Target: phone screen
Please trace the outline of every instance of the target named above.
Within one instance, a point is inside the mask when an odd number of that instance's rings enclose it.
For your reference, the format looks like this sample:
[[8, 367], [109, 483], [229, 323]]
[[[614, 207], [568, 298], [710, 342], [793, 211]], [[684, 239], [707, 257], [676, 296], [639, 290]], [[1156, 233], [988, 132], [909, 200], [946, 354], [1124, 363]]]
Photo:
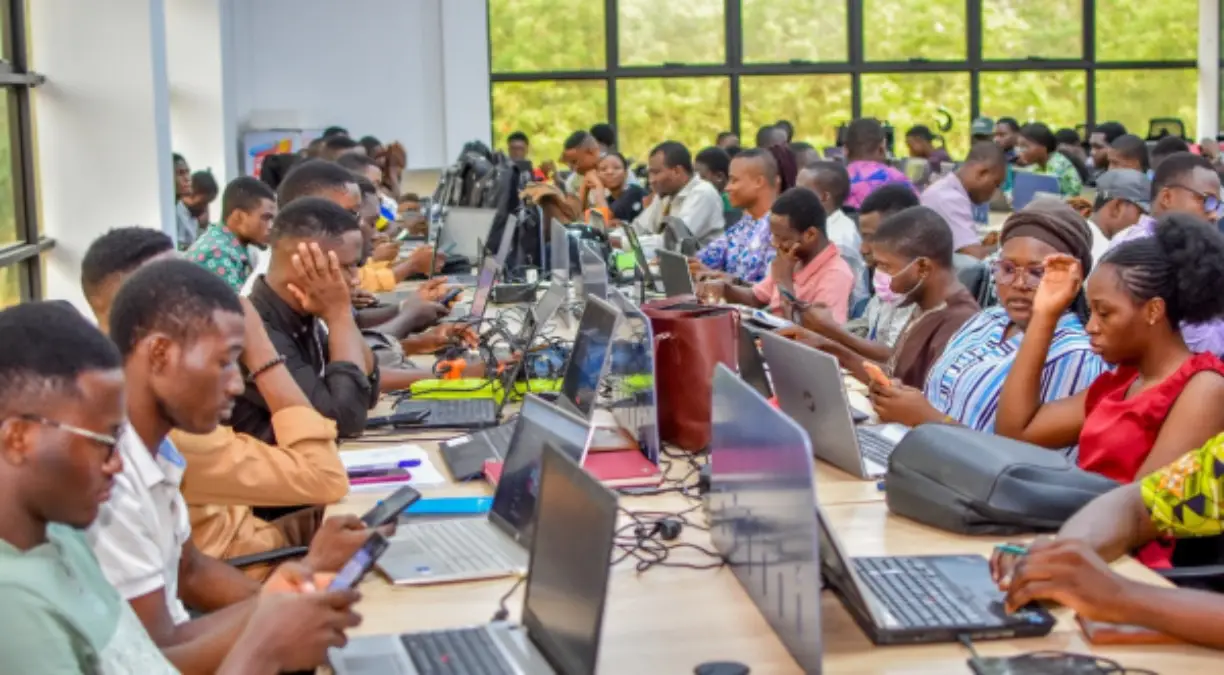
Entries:
[[368, 512], [362, 516], [361, 520], [369, 527], [379, 527], [392, 521], [402, 512], [420, 498], [420, 493], [415, 489], [409, 486], [403, 486]]
[[387, 540], [380, 534], [375, 531], [366, 542], [345, 564], [334, 578], [329, 586], [329, 590], [347, 589], [357, 585], [364, 576], [372, 567], [388, 546]]

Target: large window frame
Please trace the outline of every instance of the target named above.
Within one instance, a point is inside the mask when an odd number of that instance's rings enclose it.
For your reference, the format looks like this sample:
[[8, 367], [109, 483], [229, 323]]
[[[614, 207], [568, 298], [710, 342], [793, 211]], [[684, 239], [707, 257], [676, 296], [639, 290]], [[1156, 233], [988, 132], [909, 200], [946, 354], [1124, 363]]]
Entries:
[[[637, 78], [703, 77], [714, 76], [730, 78], [730, 130], [743, 138], [741, 125], [741, 103], [740, 80], [744, 76], [838, 74], [851, 76], [851, 118], [862, 116], [862, 79], [864, 75], [953, 72], [969, 74], [970, 98], [970, 119], [979, 117], [981, 102], [980, 80], [982, 73], [1036, 71], [1082, 71], [1085, 76], [1084, 106], [1086, 127], [1091, 128], [1097, 121], [1096, 74], [1108, 70], [1173, 70], [1198, 68], [1195, 59], [1160, 61], [1098, 61], [1096, 57], [1096, 4], [1094, 0], [1082, 0], [1082, 52], [1078, 58], [983, 59], [982, 0], [966, 0], [966, 60], [867, 61], [864, 54], [863, 3], [859, 0], [847, 0], [846, 28], [848, 39], [847, 61], [841, 62], [744, 63], [741, 29], [741, 0], [725, 0], [724, 25], [726, 60], [724, 64], [706, 65], [622, 66], [620, 62], [617, 0], [602, 0], [604, 4], [605, 36], [605, 68], [601, 70], [551, 71], [509, 73], [492, 71], [493, 47], [490, 43], [490, 98], [496, 83], [562, 80], [603, 80], [607, 88], [606, 121], [617, 126], [617, 81]], [[1147, 129], [1134, 131], [1143, 136]], [[963, 120], [964, 129], [968, 127], [969, 120]]]

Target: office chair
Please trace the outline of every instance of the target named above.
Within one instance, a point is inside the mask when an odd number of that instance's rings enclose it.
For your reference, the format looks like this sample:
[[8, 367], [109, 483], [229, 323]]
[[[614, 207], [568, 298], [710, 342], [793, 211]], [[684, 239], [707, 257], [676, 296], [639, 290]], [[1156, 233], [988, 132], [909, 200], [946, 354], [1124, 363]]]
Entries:
[[1174, 567], [1169, 569], [1155, 570], [1158, 574], [1180, 587], [1224, 593], [1224, 535], [1191, 539], [1179, 539], [1176, 543], [1172, 559]]
[[1186, 139], [1184, 122], [1178, 118], [1151, 118], [1149, 121], [1149, 127], [1146, 140], [1150, 141], [1154, 141], [1169, 135], [1175, 136], [1179, 138]]
[[699, 245], [698, 241], [686, 224], [679, 218], [675, 216], [668, 216], [663, 219], [664, 248], [670, 251], [676, 251], [687, 256], [696, 255]]

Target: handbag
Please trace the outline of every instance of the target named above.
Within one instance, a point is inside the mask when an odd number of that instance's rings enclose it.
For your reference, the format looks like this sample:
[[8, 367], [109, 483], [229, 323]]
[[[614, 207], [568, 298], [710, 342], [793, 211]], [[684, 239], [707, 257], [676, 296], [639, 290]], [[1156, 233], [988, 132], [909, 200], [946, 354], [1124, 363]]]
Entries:
[[660, 439], [688, 451], [700, 451], [709, 445], [711, 432], [713, 377], [716, 364], [721, 363], [734, 370], [737, 366], [737, 357], [740, 315], [734, 308], [697, 304], [695, 297], [680, 297], [643, 303], [640, 308], [650, 322], [654, 334], [656, 382]]
[[966, 428], [939, 424], [926, 424], [911, 430], [891, 453], [886, 481], [886, 502], [891, 512], [940, 529], [968, 535], [1003, 535], [1055, 531], [1089, 501], [1119, 486], [1116, 481], [1081, 469], [1062, 452]]

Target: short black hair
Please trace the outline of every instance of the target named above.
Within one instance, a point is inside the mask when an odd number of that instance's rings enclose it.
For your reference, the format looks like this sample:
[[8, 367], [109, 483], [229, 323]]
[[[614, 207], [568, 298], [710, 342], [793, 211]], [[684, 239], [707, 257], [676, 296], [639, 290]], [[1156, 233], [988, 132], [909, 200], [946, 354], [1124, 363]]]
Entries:
[[281, 208], [273, 222], [271, 237], [274, 242], [282, 238], [335, 238], [351, 231], [359, 230], [359, 220], [355, 214], [329, 200], [316, 197], [303, 197]]
[[722, 131], [717, 134], [716, 139], [716, 143], [721, 143], [724, 139], [737, 135], [730, 131]]
[[1015, 132], [1019, 132], [1021, 128], [1015, 117], [1005, 116], [999, 118], [996, 124], [1010, 128], [1011, 131]]
[[795, 187], [781, 194], [774, 202], [771, 208], [773, 214], [786, 217], [793, 229], [800, 233], [814, 228], [820, 231], [822, 235], [826, 235], [826, 223], [827, 215], [816, 193], [806, 188], [800, 187]]
[[311, 159], [297, 164], [288, 172], [278, 189], [277, 195], [279, 204], [283, 207], [302, 197], [315, 196], [326, 190], [344, 190], [346, 185], [357, 183], [354, 174], [335, 162], [321, 159]]
[[770, 151], [762, 148], [754, 148], [744, 150], [737, 154], [734, 160], [747, 160], [759, 163], [763, 175], [768, 185], [772, 186], [776, 185], [779, 173], [779, 168], [777, 160]]
[[1138, 136], [1131, 134], [1122, 134], [1110, 142], [1110, 148], [1125, 157], [1138, 161], [1140, 165], [1140, 170], [1147, 171], [1150, 167], [1150, 161], [1147, 143]]
[[86, 251], [81, 264], [81, 281], [83, 292], [87, 298], [94, 298], [99, 287], [114, 275], [132, 272], [150, 259], [175, 249], [174, 240], [159, 230], [137, 226], [111, 229], [93, 241]]
[[732, 159], [740, 153], [744, 149], [738, 145], [734, 145], [726, 148], [723, 150], [727, 153], [728, 157]]
[[78, 396], [77, 379], [85, 372], [115, 370], [122, 367], [122, 359], [115, 345], [71, 305], [62, 301], [45, 301], [19, 304], [0, 312], [0, 343], [7, 347], [0, 351], [0, 418], [35, 412], [35, 408], [51, 395]]
[[359, 144], [363, 146], [368, 153], [372, 154], [379, 147], [383, 145], [378, 138], [371, 135], [363, 136], [359, 141]]
[[1188, 152], [1176, 152], [1163, 159], [1155, 168], [1152, 183], [1152, 193], [1153, 199], [1166, 187], [1182, 182], [1197, 169], [1216, 170], [1209, 160], [1199, 155]]
[[716, 146], [711, 146], [701, 150], [694, 158], [694, 162], [703, 164], [713, 172], [728, 175], [731, 158], [724, 149]]
[[789, 120], [781, 119], [774, 124], [774, 127], [781, 129], [785, 132], [787, 142], [790, 143], [794, 136], [794, 126]]
[[972, 145], [964, 163], [966, 164], [975, 163], [983, 163], [993, 167], [1004, 167], [1007, 163], [1007, 158], [1005, 153], [998, 145], [991, 141], [976, 141]]
[[850, 190], [850, 178], [845, 165], [838, 161], [821, 160], [810, 164], [802, 169], [815, 173], [817, 182], [829, 190], [833, 200], [838, 207], [844, 204], [848, 198]]
[[1025, 125], [1020, 129], [1020, 135], [1024, 138], [1040, 146], [1045, 147], [1049, 153], [1054, 153], [1057, 149], [1057, 141], [1053, 133], [1048, 126], [1040, 122], [1033, 122]]
[[378, 196], [378, 187], [370, 179], [363, 175], [358, 174], [354, 174], [355, 180], [358, 186], [362, 198], [372, 195]]
[[588, 132], [583, 130], [579, 130], [572, 133], [566, 140], [564, 144], [564, 150], [574, 150], [582, 146], [595, 138]]
[[793, 154], [798, 154], [807, 151], [816, 150], [814, 145], [805, 141], [797, 141], [789, 143], [789, 148]]
[[522, 131], [515, 131], [508, 135], [507, 140], [507, 145], [511, 142], [520, 141], [526, 144], [529, 144], [529, 139], [527, 135]]
[[689, 150], [682, 143], [672, 140], [668, 140], [659, 144], [652, 149], [649, 156], [661, 153], [666, 167], [671, 168], [679, 167], [684, 169], [690, 176], [693, 172], [692, 159]]
[[851, 122], [845, 129], [844, 142], [847, 157], [861, 157], [875, 152], [885, 140], [885, 132], [883, 126], [878, 120], [871, 118], [859, 118]]
[[904, 183], [892, 183], [877, 188], [868, 195], [859, 206], [859, 214], [878, 213], [884, 217], [910, 207], [917, 206], [920, 202], [918, 196]]
[[1158, 166], [1168, 157], [1176, 153], [1189, 152], [1189, 145], [1181, 138], [1174, 136], [1165, 136], [1155, 143], [1150, 152], [1150, 163], [1154, 166]]
[[913, 126], [908, 129], [905, 135], [906, 138], [915, 137], [926, 141], [931, 142], [935, 139], [935, 136], [928, 126], [919, 124]]
[[617, 138], [615, 129], [609, 123], [598, 123], [591, 127], [589, 131], [590, 135], [595, 138], [597, 142], [607, 147], [612, 148], [616, 147]]
[[243, 308], [237, 295], [229, 285], [214, 273], [195, 263], [179, 259], [158, 261], [141, 268], [122, 285], [116, 295], [110, 316], [110, 335], [124, 358], [129, 356], [138, 342], [154, 332], [162, 332], [177, 340], [187, 340], [203, 325], [212, 323], [214, 312], [218, 310], [242, 315]]
[[219, 186], [213, 174], [209, 171], [198, 171], [192, 174], [190, 181], [192, 193], [196, 195], [207, 196], [210, 200], [216, 198], [219, 192]]
[[941, 267], [950, 270], [953, 266], [954, 245], [951, 230], [944, 218], [930, 208], [920, 205], [906, 208], [888, 216], [882, 220], [872, 241], [873, 245], [882, 244], [902, 255], [911, 259], [925, 257]]
[[1224, 237], [1214, 225], [1192, 215], [1176, 213], [1163, 216], [1155, 227], [1154, 235], [1125, 242], [1108, 251], [1100, 263], [1117, 267], [1122, 284], [1133, 298], [1142, 302], [1157, 297], [1165, 300], [1167, 317], [1174, 328], [1183, 320], [1189, 323], [1202, 323], [1224, 315], [1224, 295], [1218, 291], [1219, 280], [1224, 274]]
[[1126, 127], [1121, 123], [1114, 121], [1108, 121], [1094, 126], [1092, 133], [1100, 133], [1104, 136], [1106, 144], [1111, 144], [1120, 137], [1128, 133]]
[[326, 149], [341, 152], [351, 150], [360, 146], [359, 142], [347, 136], [337, 135], [325, 138], [323, 145]]
[[325, 139], [335, 136], [348, 136], [349, 132], [346, 128], [339, 126], [329, 126], [323, 130], [321, 137]]
[[618, 159], [627, 172], [630, 168], [629, 160], [621, 153], [616, 151], [609, 151], [601, 157], [601, 162], [603, 159], [614, 158]]
[[234, 210], [250, 211], [258, 206], [262, 200], [266, 199], [275, 202], [276, 196], [272, 189], [261, 180], [248, 176], [242, 176], [233, 180], [226, 186], [222, 199], [222, 222], [226, 221]]
[[172, 163], [180, 163], [187, 164], [187, 161], [184, 156], [176, 152], [172, 154]]
[[772, 144], [772, 137], [775, 131], [778, 127], [775, 125], [767, 125], [760, 127], [756, 133], [755, 140], [756, 146], [759, 148], [765, 148]]
[[1076, 130], [1069, 128], [1063, 128], [1055, 131], [1055, 137], [1058, 144], [1079, 145], [1081, 144], [1081, 138]]
[[366, 155], [355, 153], [347, 153], [342, 155], [335, 160], [337, 164], [355, 173], [359, 173], [363, 176], [365, 168], [374, 167], [378, 167], [378, 163], [372, 158]]
[[287, 174], [302, 158], [296, 153], [282, 153], [265, 157], [260, 167], [259, 179], [274, 190], [278, 188]]

